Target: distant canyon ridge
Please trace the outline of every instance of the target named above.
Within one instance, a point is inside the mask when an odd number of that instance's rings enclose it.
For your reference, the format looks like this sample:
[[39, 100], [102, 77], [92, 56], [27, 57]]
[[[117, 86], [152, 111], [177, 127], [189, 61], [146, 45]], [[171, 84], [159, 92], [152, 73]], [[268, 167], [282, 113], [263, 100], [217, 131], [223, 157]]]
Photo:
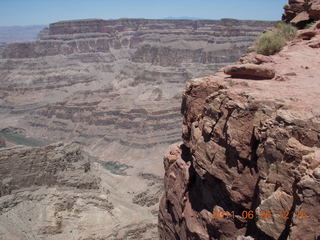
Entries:
[[40, 33], [38, 41], [9, 44], [3, 51], [0, 62], [1, 100], [1, 111], [6, 116], [1, 123], [2, 127], [12, 126], [25, 128], [29, 135], [51, 141], [75, 139], [89, 146], [101, 139], [103, 143], [118, 142], [126, 146], [143, 148], [159, 143], [169, 144], [179, 140], [180, 110], [180, 92], [187, 80], [211, 74], [221, 67], [237, 60], [246, 50], [261, 32], [271, 25], [271, 22], [253, 21], [241, 21], [229, 19], [218, 21], [203, 20], [199, 21], [183, 20], [156, 20], [134, 19], [106, 20], [92, 19], [88, 20], [69, 21], [54, 23]]

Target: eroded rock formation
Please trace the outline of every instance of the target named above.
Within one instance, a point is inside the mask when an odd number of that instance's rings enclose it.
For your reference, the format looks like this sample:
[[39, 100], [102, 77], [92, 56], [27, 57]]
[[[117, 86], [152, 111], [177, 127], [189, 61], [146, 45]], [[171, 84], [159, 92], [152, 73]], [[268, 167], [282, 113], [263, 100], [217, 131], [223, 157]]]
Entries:
[[320, 1], [318, 0], [290, 0], [288, 4], [284, 6], [285, 12], [282, 18], [283, 18], [284, 21], [289, 22], [301, 28], [303, 28], [305, 25], [314, 21], [320, 20]]
[[320, 238], [320, 181], [319, 177], [320, 165], [320, 100], [319, 63], [320, 49], [311, 47], [310, 42], [320, 41], [319, 30], [315, 30], [317, 34], [307, 40], [297, 39], [290, 43], [279, 54], [254, 63], [259, 57], [252, 54], [240, 60], [254, 65], [258, 68], [274, 69], [275, 78], [257, 81], [249, 76], [233, 78], [221, 72], [213, 76], [195, 79], [187, 83], [182, 104], [183, 124], [182, 129], [183, 143], [173, 146], [164, 157], [165, 177], [165, 193], [160, 203], [159, 224], [160, 239], [165, 240], [182, 239], [203, 240], [216, 239], [235, 240], [241, 239], [274, 240], [312, 240]]

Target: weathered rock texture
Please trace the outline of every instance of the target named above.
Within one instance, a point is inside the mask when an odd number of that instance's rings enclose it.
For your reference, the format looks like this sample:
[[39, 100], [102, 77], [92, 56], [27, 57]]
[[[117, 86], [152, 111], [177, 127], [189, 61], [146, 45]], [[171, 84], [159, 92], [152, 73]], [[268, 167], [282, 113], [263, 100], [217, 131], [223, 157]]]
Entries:
[[[319, 177], [320, 165], [320, 96], [319, 63], [320, 49], [309, 47], [310, 41], [318, 41], [320, 37], [317, 35], [310, 40], [299, 39], [285, 47], [283, 51], [257, 66], [273, 68], [277, 76], [271, 80], [256, 81], [252, 79], [231, 78], [222, 73], [210, 77], [200, 78], [188, 82], [183, 98], [182, 113], [184, 117], [182, 130], [183, 136], [183, 144], [177, 146], [173, 146], [164, 158], [165, 174], [165, 193], [160, 203], [159, 224], [160, 239], [165, 240], [181, 239], [186, 240], [233, 239], [282, 240], [286, 239], [297, 240], [312, 240], [320, 238], [320, 181]], [[222, 219], [214, 219], [214, 212], [219, 210], [226, 214]]]
[[285, 8], [285, 12], [282, 17], [284, 21], [289, 22], [301, 28], [303, 28], [305, 25], [314, 21], [320, 20], [320, 0], [289, 0], [289, 4], [285, 5], [284, 10]]
[[[125, 239], [155, 239], [157, 235], [155, 218], [143, 204], [148, 204], [148, 207], [155, 205], [150, 202], [157, 198], [150, 199], [149, 191], [157, 184], [151, 175], [142, 176], [148, 178], [147, 183], [151, 184], [143, 196], [136, 196], [136, 203], [126, 200], [119, 203], [119, 196], [124, 189], [113, 190], [120, 187], [118, 183], [109, 179], [108, 172], [102, 168], [98, 161], [84, 153], [78, 144], [64, 144], [60, 143], [44, 147], [34, 148], [17, 147], [0, 149], [0, 240], [14, 239], [25, 240], [39, 240], [92, 239], [108, 239], [112, 240]], [[144, 183], [140, 183], [142, 188], [147, 189]], [[133, 223], [134, 217], [140, 220]]]
[[242, 64], [240, 65], [234, 65], [228, 66], [224, 69], [224, 73], [233, 77], [242, 77], [254, 79], [254, 78], [261, 79], [271, 79], [275, 77], [275, 72], [273, 68], [270, 68], [259, 65], [251, 64]]

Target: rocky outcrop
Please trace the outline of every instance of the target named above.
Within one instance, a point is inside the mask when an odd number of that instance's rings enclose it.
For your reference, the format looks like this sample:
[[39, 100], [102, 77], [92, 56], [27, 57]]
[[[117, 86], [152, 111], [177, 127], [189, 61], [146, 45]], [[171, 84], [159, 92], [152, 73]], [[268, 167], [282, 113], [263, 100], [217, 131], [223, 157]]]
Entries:
[[79, 146], [75, 145], [69, 145], [58, 144], [40, 148], [15, 150], [1, 150], [0, 159], [0, 197], [10, 194], [15, 191], [25, 188], [47, 186], [55, 186], [53, 185], [74, 187], [78, 189], [94, 189], [98, 188], [99, 180], [90, 174], [90, 163], [81, 152]]
[[[230, 77], [220, 72], [214, 76], [195, 79], [187, 83], [181, 110], [184, 118], [182, 129], [183, 143], [172, 147], [164, 158], [165, 178], [165, 193], [160, 203], [159, 222], [160, 239], [197, 239], [201, 240], [222, 239], [243, 239], [272, 240], [279, 239], [312, 240], [320, 238], [319, 226], [320, 222], [320, 181], [319, 177], [320, 161], [320, 121], [319, 100], [316, 96], [320, 94], [319, 81], [317, 77], [320, 72], [316, 62], [320, 53], [318, 49], [312, 48], [308, 45], [310, 40], [299, 39], [290, 44], [281, 52], [256, 66], [272, 68], [277, 78], [261, 81], [240, 77]], [[317, 34], [312, 40], [320, 39]], [[284, 76], [280, 82], [279, 76]]]
[[283, 18], [284, 21], [289, 22], [297, 26], [298, 27], [303, 28], [305, 25], [314, 21], [320, 20], [320, 1], [318, 0], [290, 0], [288, 4], [284, 6], [285, 12], [282, 18]]

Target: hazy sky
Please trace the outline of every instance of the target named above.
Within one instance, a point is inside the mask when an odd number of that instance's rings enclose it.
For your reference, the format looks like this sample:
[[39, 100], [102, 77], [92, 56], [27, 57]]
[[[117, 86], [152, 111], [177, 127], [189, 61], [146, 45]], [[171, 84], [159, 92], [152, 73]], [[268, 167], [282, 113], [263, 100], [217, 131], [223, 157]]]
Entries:
[[0, 0], [0, 26], [47, 24], [62, 20], [89, 18], [101, 18], [105, 19], [116, 18], [155, 18], [178, 17], [192, 17], [208, 19], [233, 18], [242, 19], [280, 20], [284, 5], [289, 0]]

